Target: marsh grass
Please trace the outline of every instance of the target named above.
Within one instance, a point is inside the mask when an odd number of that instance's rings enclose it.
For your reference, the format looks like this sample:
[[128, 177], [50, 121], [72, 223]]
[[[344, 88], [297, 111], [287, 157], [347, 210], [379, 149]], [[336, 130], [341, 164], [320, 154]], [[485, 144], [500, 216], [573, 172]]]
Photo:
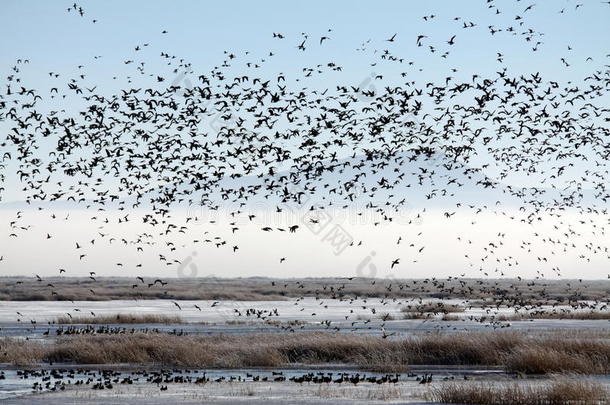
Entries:
[[386, 401], [395, 400], [403, 397], [404, 395], [401, 389], [398, 387], [390, 385], [374, 386], [347, 386], [339, 387], [331, 385], [319, 385], [312, 393], [317, 397], [325, 399], [344, 399], [375, 401]]
[[[166, 279], [167, 285], [156, 284], [150, 287], [132, 278], [122, 277], [101, 277], [94, 281], [87, 278], [65, 277], [47, 277], [43, 283], [32, 277], [0, 277], [0, 300], [32, 301], [37, 300], [82, 300], [145, 299], [202, 300], [245, 300], [249, 301], [278, 300], [300, 296], [336, 297], [339, 288], [343, 297], [413, 298], [420, 297], [440, 300], [449, 298], [466, 299], [490, 305], [500, 304], [507, 305], [514, 303], [534, 305], [539, 302], [542, 291], [547, 299], [545, 303], [567, 304], [573, 300], [605, 300], [610, 286], [610, 279], [579, 283], [580, 289], [576, 291], [571, 286], [572, 280], [560, 280], [454, 279], [438, 284], [423, 283], [419, 280], [392, 280], [396, 284], [402, 284], [403, 288], [387, 289], [385, 283], [371, 283], [372, 279], [358, 278], [351, 280], [332, 278], [281, 279], [251, 278], [227, 279], [208, 277]], [[95, 289], [95, 294], [90, 293], [89, 289]], [[144, 279], [148, 284], [154, 280]], [[50, 281], [54, 287], [47, 287]]]
[[60, 324], [182, 324], [186, 323], [181, 317], [156, 314], [112, 314], [114, 315], [80, 316], [71, 316], [73, 317], [64, 316], [60, 317], [55, 320], [55, 323]]
[[402, 317], [402, 319], [407, 320], [414, 320], [431, 319], [435, 318], [434, 314], [430, 313], [414, 312], [405, 312]]
[[44, 357], [46, 352], [41, 344], [21, 339], [9, 338], [5, 337], [0, 339], [0, 363], [8, 363], [19, 366], [26, 366], [34, 364], [41, 361]]
[[230, 368], [257, 367], [279, 367], [292, 364], [322, 364], [327, 363], [354, 364], [364, 369], [385, 372], [404, 372], [411, 365], [451, 365], [502, 366], [508, 371], [530, 374], [560, 373], [605, 374], [610, 372], [610, 340], [606, 339], [561, 333], [532, 336], [514, 331], [415, 335], [395, 340], [372, 336], [320, 333], [208, 336], [193, 335], [179, 336], [164, 334], [87, 335], [65, 336], [52, 343], [46, 344], [10, 339], [0, 339], [0, 362], [19, 364], [42, 362], [89, 364], [111, 364], [124, 363], [203, 367], [208, 366]]
[[438, 314], [444, 314], [462, 312], [466, 311], [463, 306], [455, 304], [448, 304], [438, 301], [440, 302], [431, 302], [422, 304], [410, 305], [405, 306], [401, 308], [401, 312], [405, 313]]
[[564, 377], [553, 380], [547, 384], [543, 383], [535, 385], [520, 383], [507, 384], [489, 383], [447, 383], [431, 390], [428, 399], [436, 402], [454, 404], [471, 405], [596, 405], [605, 404], [610, 398], [606, 389], [603, 385], [597, 382], [568, 379]]
[[579, 310], [577, 311], [541, 311], [525, 313], [521, 313], [506, 315], [500, 315], [497, 320], [504, 321], [529, 320], [530, 319], [547, 319], [570, 320], [610, 320], [610, 311], [596, 311], [598, 310], [586, 311]]

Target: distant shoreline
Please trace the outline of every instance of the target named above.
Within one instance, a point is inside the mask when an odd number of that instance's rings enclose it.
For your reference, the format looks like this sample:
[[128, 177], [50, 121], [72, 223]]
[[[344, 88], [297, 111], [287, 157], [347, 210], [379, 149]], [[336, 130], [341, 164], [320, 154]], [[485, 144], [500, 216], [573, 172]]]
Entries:
[[47, 277], [39, 279], [30, 277], [6, 277], [0, 277], [0, 301], [102, 301], [127, 299], [210, 300], [265, 301], [282, 300], [307, 296], [325, 298], [419, 298], [444, 299], [484, 300], [489, 303], [511, 305], [521, 305], [539, 302], [565, 304], [572, 302], [593, 301], [606, 302], [610, 293], [610, 280], [560, 280], [496, 279], [441, 278], [417, 279], [376, 279], [351, 277], [325, 278], [292, 278], [280, 279], [263, 277], [229, 278], [203, 277], [199, 278], [117, 277]]

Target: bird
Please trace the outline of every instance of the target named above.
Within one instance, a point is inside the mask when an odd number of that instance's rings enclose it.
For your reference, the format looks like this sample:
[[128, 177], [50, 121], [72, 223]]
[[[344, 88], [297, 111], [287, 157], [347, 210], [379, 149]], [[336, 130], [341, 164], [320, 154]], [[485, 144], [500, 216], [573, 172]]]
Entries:
[[[608, 74], [599, 55], [578, 54], [572, 46], [548, 59], [549, 65], [563, 66], [566, 76], [529, 66], [526, 72], [511, 72], [500, 47], [489, 48], [489, 58], [499, 69], [465, 71], [453, 62], [456, 35], [445, 41], [429, 32], [400, 49], [374, 49], [376, 43], [396, 42], [397, 34], [376, 36], [360, 45], [355, 58], [376, 70], [355, 85], [337, 58], [331, 61], [315, 60], [315, 52], [306, 52], [307, 33], [284, 50], [266, 48], [257, 56], [246, 50], [226, 49], [212, 68], [198, 71], [187, 60], [164, 49], [159, 57], [168, 70], [152, 67], [143, 40], [128, 46], [129, 55], [115, 62], [130, 71], [125, 77], [118, 75], [111, 87], [96, 82], [85, 62], [72, 71], [44, 72], [45, 84], [30, 85], [21, 73], [29, 59], [17, 59], [7, 78], [0, 102], [0, 114], [7, 128], [2, 148], [0, 184], [6, 175], [17, 180], [24, 203], [50, 215], [54, 228], [41, 229], [27, 224], [29, 213], [19, 211], [8, 221], [10, 244], [28, 243], [23, 233], [36, 233], [39, 243], [57, 243], [64, 222], [81, 223], [68, 215], [52, 213], [46, 204], [58, 201], [84, 209], [95, 229], [90, 243], [75, 242], [81, 270], [91, 263], [96, 253], [121, 249], [154, 259], [165, 269], [198, 273], [193, 254], [181, 256], [191, 235], [196, 247], [213, 248], [216, 254], [241, 252], [236, 258], [247, 255], [245, 223], [256, 231], [256, 243], [302, 243], [300, 237], [313, 236], [337, 256], [367, 256], [358, 267], [357, 279], [376, 272], [375, 260], [391, 260], [392, 270], [400, 261], [363, 252], [369, 242], [379, 242], [372, 232], [358, 243], [333, 215], [338, 209], [364, 219], [373, 213], [370, 227], [400, 226], [401, 260], [413, 263], [437, 252], [417, 235], [411, 241], [406, 232], [428, 220], [410, 207], [405, 197], [419, 194], [426, 203], [458, 204], [425, 215], [439, 215], [448, 228], [468, 216], [460, 232], [465, 266], [486, 281], [521, 268], [516, 257], [504, 253], [511, 241], [500, 232], [480, 243], [464, 235], [489, 216], [534, 229], [549, 219], [554, 230], [536, 232], [513, 247], [537, 262], [535, 288], [547, 272], [562, 275], [553, 259], [570, 251], [583, 263], [607, 259], [607, 209], [608, 147], [604, 141]], [[455, 21], [464, 29], [478, 29], [476, 41], [487, 39], [494, 46], [502, 35], [515, 37], [526, 56], [543, 48], [552, 39], [536, 28], [530, 14], [544, 11], [536, 6], [513, 5], [516, 16], [499, 25], [500, 9], [491, 3], [490, 22], [431, 14], [422, 17], [426, 24]], [[366, 282], [373, 289], [382, 289], [385, 301], [402, 291], [443, 295], [451, 281], [428, 278], [417, 284]], [[161, 278], [147, 284], [149, 289], [139, 289], [139, 276], [124, 288], [137, 299], [152, 292], [166, 299], [179, 299]], [[328, 295], [345, 299], [346, 288], [309, 282], [289, 287], [308, 296]], [[258, 224], [264, 215], [255, 210], [259, 199], [275, 214], [308, 213], [297, 223], [292, 219], [283, 224]], [[502, 290], [493, 281], [488, 285], [467, 286], [504, 301], [513, 293], [525, 300], [519, 287]], [[295, 69], [277, 74], [267, 62], [283, 56], [294, 62]], [[518, 187], [506, 181], [516, 174], [527, 177], [536, 186]], [[180, 203], [193, 208], [185, 221], [170, 212]], [[571, 296], [580, 297], [581, 280], [565, 287]], [[141, 220], [141, 232], [134, 236], [120, 233]], [[338, 44], [338, 33], [326, 34], [318, 41]], [[227, 210], [226, 231], [218, 218], [206, 217]], [[450, 291], [470, 296], [474, 292], [461, 284]], [[572, 210], [582, 223], [559, 216], [566, 209]], [[115, 265], [126, 272], [135, 266], [119, 258]], [[101, 296], [101, 276], [89, 273]], [[82, 16], [85, 11], [75, 3], [67, 11]], [[291, 294], [278, 282], [273, 293]], [[426, 64], [428, 56], [436, 66], [432, 75]], [[484, 203], [466, 201], [471, 193]], [[422, 52], [417, 59], [408, 57], [410, 51]], [[519, 274], [514, 283], [521, 285], [526, 278]], [[285, 35], [273, 32], [273, 39], [283, 40]], [[413, 214], [401, 224], [405, 210]], [[446, 238], [445, 227], [436, 238]], [[59, 108], [41, 108], [51, 102]], [[151, 208], [140, 217], [139, 208]]]

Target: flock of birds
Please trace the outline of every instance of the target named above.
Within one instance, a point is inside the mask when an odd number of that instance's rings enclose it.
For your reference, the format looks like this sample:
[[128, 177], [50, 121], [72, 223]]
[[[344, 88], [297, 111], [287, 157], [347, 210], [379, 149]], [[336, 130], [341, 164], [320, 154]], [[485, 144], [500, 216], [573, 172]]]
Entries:
[[[63, 391], [69, 385], [81, 386], [89, 386], [94, 390], [111, 390], [121, 385], [130, 385], [140, 383], [156, 384], [160, 391], [168, 391], [168, 385], [189, 383], [196, 384], [231, 382], [280, 382], [289, 381], [301, 384], [351, 384], [355, 386], [361, 383], [378, 384], [393, 384], [406, 381], [414, 381], [420, 384], [430, 384], [433, 380], [433, 374], [427, 374], [419, 375], [414, 373], [402, 374], [395, 373], [391, 374], [332, 372], [323, 371], [303, 373], [291, 371], [289, 375], [282, 371], [275, 371], [256, 373], [251, 372], [239, 373], [235, 375], [209, 375], [208, 372], [194, 369], [146, 370], [129, 372], [110, 370], [103, 370], [75, 368], [53, 368], [48, 370], [20, 370], [16, 372], [18, 378], [24, 380], [34, 380], [31, 387], [35, 391]], [[454, 380], [456, 376], [444, 376], [442, 380]], [[5, 378], [4, 371], [0, 375], [0, 380]], [[463, 379], [468, 380], [468, 376], [464, 374]]]
[[[99, 88], [80, 64], [76, 75], [67, 78], [60, 72], [48, 72], [48, 89], [30, 88], [21, 75], [30, 59], [16, 60], [0, 98], [0, 120], [11, 126], [0, 143], [0, 185], [9, 175], [18, 178], [25, 202], [59, 223], [71, 220], [53, 212], [53, 203], [70, 202], [93, 213], [90, 219], [99, 230], [87, 240], [75, 240], [72, 254], [85, 267], [89, 250], [117, 243], [133, 249], [133, 257], [153, 254], [164, 268], [182, 263], [178, 252], [187, 246], [176, 240], [195, 232], [190, 224], [200, 220], [195, 214], [182, 221], [171, 214], [173, 208], [188, 205], [211, 211], [229, 209], [231, 238], [210, 229], [192, 238], [192, 244], [225, 249], [227, 254], [239, 254], [240, 223], [256, 223], [252, 205], [263, 200], [271, 212], [280, 213], [296, 208], [305, 212], [318, 213], [333, 209], [353, 209], [376, 214], [373, 227], [391, 223], [409, 206], [411, 193], [423, 194], [423, 205], [449, 201], [442, 215], [449, 222], [457, 215], [491, 214], [534, 227], [551, 217], [555, 235], [534, 232], [531, 240], [520, 241], [519, 249], [538, 256], [537, 279], [561, 275], [561, 269], [553, 264], [553, 256], [575, 251], [584, 263], [597, 256], [610, 259], [608, 248], [609, 109], [605, 103], [610, 85], [610, 71], [606, 63], [586, 74], [579, 83], [548, 79], [539, 72], [513, 75], [498, 52], [496, 74], [474, 73], [463, 79], [457, 68], [449, 68], [449, 75], [422, 84], [410, 76], [424, 67], [399, 55], [398, 43], [408, 43], [448, 61], [453, 48], [460, 45], [459, 32], [439, 43], [423, 33], [409, 40], [396, 33], [382, 39], [379, 50], [370, 39], [362, 43], [356, 52], [371, 56], [370, 67], [378, 72], [385, 66], [401, 66], [400, 78], [376, 73], [361, 86], [339, 80], [343, 67], [339, 62], [324, 62], [302, 67], [299, 76], [265, 71], [266, 63], [277, 55], [271, 52], [259, 58], [248, 52], [226, 51], [221, 63], [208, 72], [197, 73], [189, 61], [164, 50], [160, 54], [171, 75], [149, 70], [142, 51], [152, 45], [148, 42], [134, 46], [133, 57], [122, 62], [134, 70], [118, 93]], [[516, 275], [519, 263], [516, 257], [500, 253], [510, 237], [500, 231], [473, 255], [466, 254], [470, 268], [487, 277]], [[530, 4], [507, 26], [487, 26], [489, 36], [508, 35], [522, 39], [536, 53], [543, 45], [543, 34], [527, 24], [536, 4]], [[391, 259], [386, 265], [391, 270], [426, 253], [417, 236], [396, 235], [396, 249], [408, 256]], [[261, 233], [284, 233], [287, 239], [320, 221], [312, 213], [304, 223], [260, 227]], [[26, 232], [35, 232], [25, 210], [19, 210], [11, 220], [8, 239], [18, 239]], [[129, 271], [142, 271], [132, 285], [135, 298], [143, 288], [167, 288], [170, 278], [145, 282], [145, 269], [141, 262]], [[304, 32], [295, 43], [295, 52], [306, 52], [313, 46], [326, 46], [336, 33], [330, 29], [314, 41]], [[106, 226], [139, 222], [142, 230], [135, 239], [112, 234]], [[442, 280], [431, 277], [421, 281], [422, 287], [429, 283], [450, 294], [474, 288], [465, 281], [445, 291], [441, 288], [455, 277]], [[468, 187], [499, 198], [483, 203], [461, 200], [461, 191]], [[525, 188], [503, 183], [517, 174], [535, 178], [541, 186]], [[484, 24], [455, 16], [454, 21], [464, 31]], [[172, 76], [183, 73], [197, 79], [191, 84], [170, 83]], [[51, 296], [59, 296], [52, 281], [35, 275]], [[328, 75], [336, 81], [333, 87], [317, 88], [315, 83]], [[494, 16], [504, 13], [494, 0], [484, 2]], [[387, 285], [387, 290], [420, 287], [397, 281]], [[502, 300], [518, 301], [521, 294], [505, 292], [498, 292]], [[563, 217], [567, 210], [582, 215], [577, 224]], [[76, 3], [66, 10], [84, 17], [85, 10]], [[54, 229], [40, 234], [40, 244], [54, 238]], [[271, 41], [290, 41], [289, 35], [274, 32]], [[468, 235], [457, 237], [465, 249], [473, 244]], [[130, 84], [143, 78], [149, 81], [149, 87], [135, 87]], [[353, 240], [349, 244], [348, 253], [367, 243]], [[535, 242], [550, 250], [550, 255], [539, 255]], [[558, 13], [577, 12], [584, 5], [576, 3], [574, 10], [562, 9]], [[439, 18], [433, 14], [422, 17], [428, 24]], [[503, 206], [507, 201], [516, 202], [518, 211]], [[570, 66], [568, 55], [560, 60], [567, 70]], [[0, 266], [10, 251], [0, 251]], [[57, 275], [69, 275], [69, 269], [61, 267]], [[336, 293], [341, 296], [341, 286], [329, 285]], [[289, 257], [275, 259], [289, 266]], [[97, 273], [91, 272], [88, 279], [97, 282]], [[423, 206], [414, 219], [427, 212]], [[147, 210], [140, 218], [135, 209]], [[7, 190], [0, 187], [0, 201]], [[258, 314], [259, 318], [278, 314]]]

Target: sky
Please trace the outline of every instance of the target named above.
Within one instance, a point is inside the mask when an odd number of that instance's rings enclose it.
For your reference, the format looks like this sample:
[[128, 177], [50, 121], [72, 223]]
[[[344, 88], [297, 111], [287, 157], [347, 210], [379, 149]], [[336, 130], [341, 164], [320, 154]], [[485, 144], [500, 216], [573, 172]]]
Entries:
[[[166, 82], [187, 86], [226, 58], [224, 51], [238, 55], [232, 69], [234, 73], [247, 72], [245, 61], [265, 59], [262, 76], [283, 72], [289, 77], [298, 75], [303, 67], [334, 61], [344, 67], [341, 73], [322, 75], [302, 84], [313, 88], [333, 88], [338, 81], [362, 87], [375, 85], [371, 78], [382, 72], [389, 83], [399, 83], [404, 66], [378, 59], [385, 48], [415, 64], [408, 76], [419, 83], [443, 80], [447, 75], [467, 80], [472, 74], [489, 75], [506, 66], [512, 74], [540, 74], [548, 80], [580, 83], [584, 76], [609, 64], [607, 43], [610, 36], [610, 6], [599, 1], [493, 1], [501, 13], [484, 1], [304, 1], [234, 1], [212, 2], [184, 1], [77, 1], [84, 11], [83, 18], [70, 8], [71, 1], [27, 1], [5, 0], [0, 3], [0, 75], [5, 78], [19, 58], [30, 62], [19, 66], [23, 85], [46, 91], [55, 85], [48, 72], [60, 73], [63, 81], [84, 73], [86, 85], [110, 94], [123, 88], [155, 85], [155, 79], [137, 72], [137, 63], [144, 60], [146, 72], [164, 75]], [[87, 219], [95, 214], [76, 206], [55, 206], [56, 216], [72, 215], [69, 221], [48, 220], [49, 213], [24, 205], [18, 178], [7, 169], [0, 209], [0, 224], [7, 229], [19, 210], [24, 210], [33, 229], [14, 238], [7, 231], [0, 235], [0, 275], [56, 275], [59, 267], [68, 266], [72, 275], [86, 275], [90, 270], [105, 275], [133, 275], [142, 270], [133, 266], [143, 264], [147, 274], [181, 276], [196, 268], [196, 275], [235, 276], [266, 275], [270, 276], [373, 275], [380, 277], [420, 277], [464, 274], [479, 276], [486, 272], [492, 276], [517, 274], [535, 277], [542, 268], [546, 276], [553, 276], [552, 267], [561, 266], [564, 277], [606, 278], [608, 259], [604, 253], [587, 262], [576, 253], [563, 254], [547, 245], [538, 246], [538, 255], [525, 254], [520, 242], [543, 230], [553, 235], [554, 218], [534, 229], [493, 211], [477, 217], [471, 212], [463, 212], [459, 220], [444, 222], [442, 215], [449, 205], [432, 207], [423, 201], [404, 213], [405, 223], [378, 226], [353, 222], [354, 213], [334, 213], [327, 229], [319, 233], [304, 231], [290, 241], [277, 233], [261, 236], [259, 228], [270, 222], [280, 226], [302, 220], [304, 212], [291, 219], [260, 216], [267, 219], [243, 225], [243, 232], [233, 241], [241, 246], [235, 255], [223, 249], [191, 243], [209, 232], [224, 232], [232, 218], [220, 215], [215, 225], [202, 221], [193, 233], [176, 242], [179, 263], [159, 266], [157, 247], [140, 257], [119, 242], [99, 242], [83, 262], [71, 251], [75, 241], [87, 241], [97, 232], [113, 232], [134, 237], [147, 230], [137, 221], [101, 229]], [[484, 242], [499, 233], [509, 232], [502, 263], [471, 268], [463, 255], [485, 255]], [[369, 238], [372, 242], [337, 253], [324, 235], [337, 224], [355, 241]], [[532, 27], [543, 34], [532, 40], [542, 42], [533, 53], [534, 44], [504, 31], [491, 35], [488, 26], [500, 29], [515, 25], [515, 15], [523, 16], [524, 26], [517, 31]], [[165, 52], [191, 63], [193, 73], [172, 72], [159, 53]], [[427, 254], [418, 255], [395, 242], [401, 234], [418, 248], [425, 245]], [[608, 244], [608, 235], [588, 235], [581, 243]], [[415, 44], [417, 35], [426, 35], [425, 44], [437, 47], [436, 55]], [[57, 100], [41, 107], [75, 109], [80, 106]], [[303, 32], [309, 34], [307, 53], [297, 50]], [[404, 258], [400, 266], [388, 272], [388, 263], [399, 256]], [[175, 217], [186, 217], [192, 208], [178, 207]], [[536, 180], [518, 176], [513, 184], [525, 185]], [[553, 265], [540, 262], [539, 256], [556, 256]], [[590, 220], [608, 225], [608, 216], [596, 216]], [[107, 212], [111, 223], [125, 213]], [[0, 131], [9, 131], [10, 123], [0, 121]], [[444, 60], [437, 55], [448, 49], [452, 53]], [[476, 22], [474, 28], [462, 29], [463, 23]], [[455, 34], [455, 47], [445, 43]], [[282, 33], [284, 40], [273, 39], [273, 33]], [[329, 37], [321, 47], [318, 41], [323, 35]], [[578, 223], [575, 212], [565, 216]], [[210, 212], [200, 212], [198, 216], [209, 219]], [[47, 233], [53, 233], [52, 242], [45, 239]]]
[[[373, 49], [390, 47], [408, 58], [418, 59], [431, 78], [447, 71], [447, 66], [458, 67], [465, 72], [497, 69], [496, 52], [503, 53], [509, 67], [516, 71], [532, 71], [531, 66], [558, 79], [579, 76], [586, 66], [585, 59], [590, 55], [600, 63], [607, 52], [604, 38], [608, 38], [610, 7], [598, 1], [589, 1], [575, 11], [576, 1], [496, 1], [503, 13], [495, 15], [493, 9], [488, 9], [485, 1], [383, 1], [374, 6], [364, 1], [297, 1], [293, 2], [273, 1], [260, 2], [240, 1], [217, 2], [171, 1], [79, 1], [85, 13], [83, 18], [66, 11], [71, 1], [30, 1], [4, 0], [0, 7], [2, 61], [6, 73], [16, 58], [29, 58], [37, 67], [23, 74], [40, 84], [44, 83], [45, 76], [36, 73], [50, 71], [69, 72], [82, 63], [100, 85], [110, 84], [110, 76], [128, 72], [129, 67], [121, 66], [120, 60], [133, 58], [133, 49], [137, 44], [150, 43], [149, 54], [156, 55], [161, 49], [183, 57], [193, 63], [196, 71], [203, 71], [219, 63], [223, 50], [246, 51], [263, 56], [270, 50], [291, 54], [289, 58], [275, 58], [275, 65], [283, 69], [299, 69], [304, 61], [316, 61], [323, 57], [343, 62], [355, 80], [364, 79], [370, 72], [355, 49], [370, 38]], [[531, 44], [505, 33], [488, 35], [486, 26], [492, 25], [498, 28], [514, 25], [515, 15], [523, 15], [528, 24], [544, 33], [542, 46], [537, 54], [530, 52]], [[426, 52], [415, 47], [415, 37], [420, 34], [428, 35], [430, 43], [447, 40], [457, 33], [456, 43], [448, 62], [424, 64]], [[310, 53], [291, 52], [298, 45], [301, 31], [312, 35]], [[314, 45], [319, 37], [327, 34], [331, 38], [322, 47]], [[469, 31], [460, 28], [465, 21], [479, 24]], [[571, 69], [565, 70], [559, 60], [565, 56], [571, 63]], [[273, 41], [272, 32], [282, 33], [287, 41]], [[390, 44], [383, 41], [396, 33], [396, 41]], [[530, 11], [522, 12], [529, 4], [536, 4]], [[421, 18], [428, 15], [436, 15], [428, 22]], [[156, 59], [151, 57], [147, 63], [154, 64]], [[101, 59], [94, 61], [93, 56], [102, 55]]]

